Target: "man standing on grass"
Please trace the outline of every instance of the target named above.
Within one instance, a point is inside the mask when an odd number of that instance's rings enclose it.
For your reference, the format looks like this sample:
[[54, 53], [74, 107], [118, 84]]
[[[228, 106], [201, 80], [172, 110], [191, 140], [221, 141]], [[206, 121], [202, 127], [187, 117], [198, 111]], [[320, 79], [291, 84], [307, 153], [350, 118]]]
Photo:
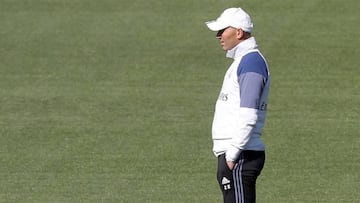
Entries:
[[223, 195], [224, 203], [251, 203], [256, 201], [256, 190], [255, 192], [256, 180], [264, 166], [265, 158], [265, 147], [261, 139], [262, 129], [265, 123], [266, 111], [270, 81], [269, 72], [266, 61], [260, 52], [254, 37], [251, 36], [253, 24], [249, 15], [242, 8], [229, 8], [224, 11], [217, 20], [206, 22], [206, 24], [210, 30], [217, 32], [216, 37], [219, 40], [222, 47], [227, 52], [226, 56], [235, 60], [228, 69], [225, 76], [220, 94], [216, 103], [215, 112], [212, 129], [213, 149], [214, 153], [218, 158], [218, 165], [217, 178]]

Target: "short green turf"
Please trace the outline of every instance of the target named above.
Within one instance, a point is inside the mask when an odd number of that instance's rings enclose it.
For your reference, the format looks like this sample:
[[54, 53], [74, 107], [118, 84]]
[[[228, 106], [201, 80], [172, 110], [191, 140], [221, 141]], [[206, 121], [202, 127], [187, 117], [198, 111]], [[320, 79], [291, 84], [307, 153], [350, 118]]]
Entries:
[[216, 18], [226, 7], [241, 6], [251, 14], [255, 25], [254, 35], [270, 66], [272, 81], [268, 116], [263, 135], [267, 148], [266, 164], [257, 186], [257, 202], [268, 203], [320, 202], [325, 203], [360, 202], [360, 138], [359, 133], [360, 103], [359, 16], [360, 3], [356, 0], [251, 1], [239, 0], [146, 0], [0, 0], [0, 202], [29, 203], [91, 202], [152, 203], [217, 203], [222, 201], [216, 178], [216, 160], [212, 153], [211, 125], [215, 101], [219, 92], [223, 76], [231, 60], [226, 58], [213, 33], [206, 28], [203, 22]]

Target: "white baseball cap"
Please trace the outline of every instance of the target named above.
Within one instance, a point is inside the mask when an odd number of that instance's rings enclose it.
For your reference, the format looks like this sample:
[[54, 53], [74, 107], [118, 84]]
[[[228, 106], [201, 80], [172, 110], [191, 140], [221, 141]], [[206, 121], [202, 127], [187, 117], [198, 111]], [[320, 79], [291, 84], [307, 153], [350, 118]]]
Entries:
[[243, 31], [251, 33], [253, 28], [253, 24], [250, 17], [243, 9], [239, 8], [229, 8], [225, 10], [224, 10], [222, 14], [215, 20], [206, 22], [205, 23], [210, 30], [214, 31], [218, 31], [228, 27], [241, 28]]

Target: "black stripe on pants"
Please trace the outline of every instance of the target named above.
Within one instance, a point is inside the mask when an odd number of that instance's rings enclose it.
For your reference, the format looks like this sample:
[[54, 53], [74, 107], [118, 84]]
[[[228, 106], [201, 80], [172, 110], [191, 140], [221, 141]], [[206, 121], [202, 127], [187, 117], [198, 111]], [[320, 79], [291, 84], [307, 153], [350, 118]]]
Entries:
[[233, 170], [230, 170], [227, 165], [225, 157], [225, 154], [218, 156], [218, 162], [217, 179], [221, 190], [223, 194], [224, 203], [256, 203], [256, 179], [260, 174], [265, 162], [265, 151], [243, 151], [240, 155]]

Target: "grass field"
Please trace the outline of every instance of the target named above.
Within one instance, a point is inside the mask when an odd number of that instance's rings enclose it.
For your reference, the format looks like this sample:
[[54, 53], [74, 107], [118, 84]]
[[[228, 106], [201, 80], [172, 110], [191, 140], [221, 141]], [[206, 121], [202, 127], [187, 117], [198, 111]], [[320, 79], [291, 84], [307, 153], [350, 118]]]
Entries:
[[359, 15], [360, 2], [356, 0], [246, 1], [242, 0], [131, 0], [0, 0], [0, 202], [26, 203], [30, 202], [51, 203], [69, 202], [176, 203], [221, 203], [221, 195], [216, 182], [216, 161], [211, 151], [211, 125], [214, 106], [226, 68], [231, 63], [203, 22], [217, 17], [224, 8], [240, 5], [251, 14], [255, 25], [254, 35], [271, 68], [272, 83], [267, 123], [264, 132], [264, 141], [267, 146], [267, 163], [258, 181], [257, 200], [261, 203], [321, 202], [325, 203], [360, 202], [360, 126], [360, 67]]

